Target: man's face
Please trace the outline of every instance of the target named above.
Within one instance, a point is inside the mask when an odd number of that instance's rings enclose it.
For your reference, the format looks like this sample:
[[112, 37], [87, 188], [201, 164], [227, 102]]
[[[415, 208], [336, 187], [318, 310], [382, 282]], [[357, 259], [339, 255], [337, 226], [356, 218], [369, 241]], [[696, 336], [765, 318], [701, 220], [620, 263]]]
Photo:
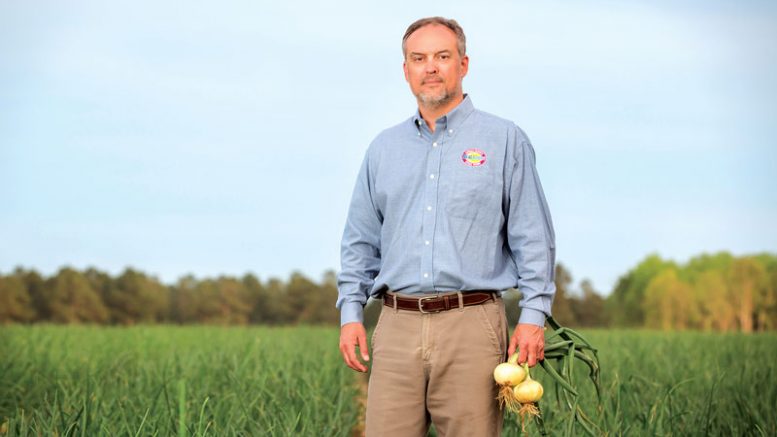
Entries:
[[457, 41], [455, 33], [443, 25], [427, 25], [417, 30], [409, 36], [406, 42], [406, 52], [403, 66], [405, 77], [410, 86], [412, 92], [420, 102], [427, 106], [436, 107], [443, 106], [458, 96], [462, 94], [462, 81], [468, 70], [468, 56], [460, 57], [457, 48]]

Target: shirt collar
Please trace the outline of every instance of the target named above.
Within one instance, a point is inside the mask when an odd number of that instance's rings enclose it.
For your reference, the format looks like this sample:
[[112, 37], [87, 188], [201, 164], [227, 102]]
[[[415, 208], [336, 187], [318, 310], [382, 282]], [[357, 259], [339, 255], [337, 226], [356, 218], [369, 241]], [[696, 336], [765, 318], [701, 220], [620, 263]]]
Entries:
[[[446, 129], [457, 129], [466, 118], [474, 111], [474, 107], [468, 94], [464, 94], [464, 99], [453, 109], [446, 114], [438, 118], [435, 122], [435, 126], [442, 126]], [[412, 119], [414, 124], [417, 128], [426, 123], [420, 113], [420, 110], [417, 109]]]

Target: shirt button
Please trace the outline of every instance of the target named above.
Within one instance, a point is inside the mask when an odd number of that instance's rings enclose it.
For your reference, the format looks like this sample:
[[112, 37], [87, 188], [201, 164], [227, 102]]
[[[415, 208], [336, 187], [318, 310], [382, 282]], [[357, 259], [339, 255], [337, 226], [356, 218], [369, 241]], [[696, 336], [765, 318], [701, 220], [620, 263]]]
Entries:
[[429, 274], [428, 273], [424, 273], [423, 276], [424, 278], [428, 278]]
[[430, 179], [434, 179], [435, 175], [434, 174], [430, 174]]
[[448, 131], [450, 135], [451, 134], [453, 133], [453, 129], [451, 129]]
[[432, 207], [431, 206], [427, 206], [427, 211], [431, 211], [432, 209]]
[[429, 239], [428, 241], [427, 239], [425, 242], [425, 245], [429, 245], [430, 243]]
[[437, 147], [438, 143], [437, 145], [437, 142], [435, 142], [431, 145], [434, 147]]

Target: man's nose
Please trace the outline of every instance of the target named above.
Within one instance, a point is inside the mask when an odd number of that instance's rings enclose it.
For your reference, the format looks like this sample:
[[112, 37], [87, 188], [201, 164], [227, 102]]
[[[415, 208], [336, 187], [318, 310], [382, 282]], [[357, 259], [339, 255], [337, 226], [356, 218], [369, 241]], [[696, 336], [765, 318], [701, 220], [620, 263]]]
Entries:
[[438, 71], [438, 67], [436, 61], [432, 59], [432, 60], [427, 61], [425, 67], [425, 71], [428, 73], [435, 73]]

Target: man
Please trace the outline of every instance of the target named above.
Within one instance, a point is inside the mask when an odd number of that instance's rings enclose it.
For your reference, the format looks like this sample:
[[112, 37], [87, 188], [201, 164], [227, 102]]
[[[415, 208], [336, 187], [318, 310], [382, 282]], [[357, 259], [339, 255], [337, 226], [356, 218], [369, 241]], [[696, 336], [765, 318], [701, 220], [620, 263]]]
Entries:
[[[431, 421], [440, 436], [499, 436], [503, 417], [495, 398], [498, 391], [491, 374], [495, 366], [518, 349], [520, 362], [533, 366], [543, 358], [545, 316], [549, 315], [554, 294], [554, 232], [535, 166], [534, 151], [525, 134], [513, 123], [475, 109], [469, 97], [462, 90], [462, 82], [468, 70], [465, 35], [455, 20], [433, 17], [415, 21], [403, 37], [404, 73], [419, 106], [414, 117], [382, 132], [369, 146], [354, 189], [342, 242], [342, 269], [338, 278], [341, 319], [340, 351], [347, 366], [365, 373], [365, 362], [370, 361], [362, 311], [370, 295], [383, 301], [382, 311], [372, 339], [373, 361], [369, 383], [366, 422], [366, 436], [425, 436]], [[520, 322], [507, 345], [507, 326], [501, 292], [517, 286], [522, 293]]]

